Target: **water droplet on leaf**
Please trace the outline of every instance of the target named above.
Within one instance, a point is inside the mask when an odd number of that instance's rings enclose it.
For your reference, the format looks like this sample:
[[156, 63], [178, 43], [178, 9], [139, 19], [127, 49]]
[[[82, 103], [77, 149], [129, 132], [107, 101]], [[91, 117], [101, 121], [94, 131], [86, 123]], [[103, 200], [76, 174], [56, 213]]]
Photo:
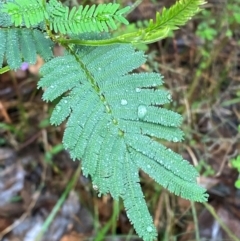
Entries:
[[153, 230], [153, 228], [149, 226], [147, 228], [147, 232], [152, 232]]
[[121, 101], [121, 105], [127, 105], [128, 103], [126, 99], [122, 99]]
[[140, 88], [136, 88], [135, 91], [139, 93], [140, 91], [141, 93], [141, 89]]
[[179, 141], [177, 137], [175, 137], [171, 140], [174, 142], [178, 142]]
[[170, 92], [167, 96], [167, 99], [171, 101], [172, 99]]
[[59, 112], [61, 111], [62, 107], [58, 105], [57, 107], [56, 105], [56, 111]]
[[54, 88], [54, 85], [51, 85], [50, 88]]
[[138, 108], [138, 116], [141, 120], [142, 119], [146, 116], [147, 110], [146, 106], [144, 105], [139, 105]]

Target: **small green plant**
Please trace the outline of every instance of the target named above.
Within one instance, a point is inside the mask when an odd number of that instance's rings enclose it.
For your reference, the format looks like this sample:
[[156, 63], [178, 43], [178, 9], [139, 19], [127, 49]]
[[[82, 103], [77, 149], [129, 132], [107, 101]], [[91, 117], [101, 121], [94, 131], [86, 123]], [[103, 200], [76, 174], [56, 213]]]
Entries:
[[203, 160], [200, 160], [196, 168], [197, 169], [199, 173], [203, 173], [201, 174], [206, 177], [209, 176], [213, 176], [215, 174], [215, 170], [208, 164]]
[[[227, 3], [227, 7], [228, 15], [229, 25], [234, 26], [232, 27], [237, 27], [240, 23], [240, 17], [239, 13], [240, 9], [240, 0], [237, 0], [233, 1], [228, 1]], [[234, 34], [231, 31], [229, 27], [230, 35]]]
[[203, 10], [201, 13], [203, 16], [203, 18], [209, 20], [207, 21], [201, 22], [198, 26], [196, 33], [199, 37], [205, 40], [209, 41], [213, 41], [215, 38], [217, 34], [217, 30], [215, 28], [216, 20], [212, 18], [211, 17], [211, 12], [207, 10]]
[[[235, 182], [235, 187], [239, 189], [240, 189], [240, 155], [238, 154], [236, 158], [230, 160], [230, 163], [233, 168], [237, 169], [237, 170], [239, 173], [238, 178]], [[238, 125], [238, 135], [240, 132], [240, 125]]]
[[240, 189], [240, 155], [239, 155], [234, 159], [230, 160], [230, 162], [233, 168], [237, 169], [238, 173], [239, 171], [239, 176], [237, 180], [235, 182], [235, 187], [239, 189]]
[[[40, 71], [41, 77], [37, 87], [44, 89], [43, 99], [48, 102], [61, 98], [52, 113], [50, 121], [52, 125], [59, 125], [68, 118], [62, 144], [70, 153], [72, 158], [81, 160], [82, 170], [86, 176], [90, 175], [94, 186], [99, 190], [99, 195], [110, 193], [114, 199], [122, 199], [129, 219], [140, 237], [146, 240], [156, 240], [157, 232], [146, 204], [139, 182], [139, 168], [145, 172], [157, 182], [170, 191], [184, 198], [194, 201], [205, 202], [208, 196], [205, 189], [197, 185], [196, 180], [198, 173], [196, 169], [180, 156], [160, 143], [161, 140], [178, 142], [183, 140], [183, 134], [179, 127], [182, 121], [182, 117], [173, 111], [163, 108], [164, 104], [172, 102], [170, 93], [162, 88], [163, 80], [161, 75], [157, 73], [134, 73], [135, 69], [145, 63], [146, 57], [143, 52], [135, 50], [135, 45], [153, 43], [168, 36], [172, 31], [183, 25], [200, 10], [199, 6], [204, 4], [204, 0], [181, 0], [168, 9], [164, 8], [161, 13], [157, 13], [155, 21], [149, 20], [146, 26], [128, 33], [113, 36], [109, 31], [117, 28], [116, 23], [129, 24], [124, 15], [131, 9], [127, 7], [121, 9], [119, 4], [113, 3], [75, 7], [71, 9], [56, 0], [45, 1], [41, 0], [0, 0], [0, 65], [5, 58], [7, 65], [0, 70], [1, 74], [10, 69], [17, 70], [23, 62], [34, 63], [38, 53], [46, 62]], [[55, 43], [62, 45], [66, 50], [64, 56], [58, 57], [53, 56], [52, 48]]]

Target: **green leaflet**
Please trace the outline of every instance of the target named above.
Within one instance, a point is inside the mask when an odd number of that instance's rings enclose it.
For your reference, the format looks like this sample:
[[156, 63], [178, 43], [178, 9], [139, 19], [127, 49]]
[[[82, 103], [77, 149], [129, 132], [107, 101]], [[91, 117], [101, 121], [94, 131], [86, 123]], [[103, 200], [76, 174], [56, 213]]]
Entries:
[[153, 30], [156, 31], [164, 27], [168, 27], [170, 29], [168, 30], [173, 30], [178, 29], [179, 26], [183, 25], [193, 16], [198, 12], [200, 11], [200, 10], [199, 6], [204, 4], [207, 3], [203, 0], [179, 0], [176, 4], [169, 8], [170, 9], [163, 8], [161, 14], [157, 11], [155, 23], [153, 20], [150, 20], [148, 27], [146, 28], [146, 32], [152, 32]]
[[69, 150], [72, 158], [81, 160], [83, 172], [86, 176], [91, 175], [94, 184], [98, 189], [100, 194], [110, 193], [115, 199], [122, 198], [129, 218], [139, 235], [145, 240], [154, 240], [156, 232], [151, 216], [147, 209], [139, 183], [138, 173], [139, 167], [161, 185], [177, 195], [190, 200], [204, 202], [207, 198], [205, 190], [197, 185], [196, 180], [198, 173], [191, 165], [180, 156], [156, 141], [158, 139], [164, 139], [175, 142], [183, 140], [183, 133], [178, 129], [183, 118], [178, 114], [163, 108], [160, 106], [171, 101], [169, 93], [160, 87], [163, 83], [161, 75], [153, 73], [128, 74], [146, 61], [143, 52], [136, 52], [130, 44], [99, 47], [75, 47], [71, 54], [55, 58], [43, 66], [41, 70], [43, 77], [39, 82], [38, 87], [46, 88], [43, 99], [50, 102], [68, 91], [68, 95], [62, 98], [53, 111], [50, 123], [58, 125], [69, 116], [64, 134], [63, 141], [65, 148]]
[[5, 50], [7, 41], [7, 35], [6, 31], [0, 31], [0, 65], [1, 67], [4, 59]]
[[124, 176], [123, 180], [125, 188], [125, 191], [122, 197], [123, 198], [123, 202], [127, 212], [127, 216], [133, 225], [139, 236], [143, 238], [143, 240], [147, 241], [156, 240], [157, 232], [155, 227], [151, 216], [149, 213], [139, 182], [140, 182], [139, 178], [138, 169], [137, 165], [133, 162], [128, 152], [127, 152], [123, 154], [124, 156], [124, 166], [123, 164], [124, 171], [123, 176]]
[[51, 40], [45, 38], [43, 33], [36, 29], [22, 29], [22, 30], [15, 28], [0, 28], [0, 67], [2, 66], [3, 60], [5, 55], [8, 64], [10, 68], [15, 70], [21, 67], [22, 62], [27, 62], [33, 65], [36, 61], [36, 57], [37, 53], [45, 60], [49, 60], [53, 57], [52, 48], [53, 44]]
[[21, 32], [17, 29], [18, 30], [13, 29], [9, 29], [7, 32], [6, 51], [6, 57], [8, 64], [12, 69], [16, 69], [20, 67], [22, 62], [23, 62], [21, 57], [20, 50], [19, 52], [20, 46], [19, 39]]

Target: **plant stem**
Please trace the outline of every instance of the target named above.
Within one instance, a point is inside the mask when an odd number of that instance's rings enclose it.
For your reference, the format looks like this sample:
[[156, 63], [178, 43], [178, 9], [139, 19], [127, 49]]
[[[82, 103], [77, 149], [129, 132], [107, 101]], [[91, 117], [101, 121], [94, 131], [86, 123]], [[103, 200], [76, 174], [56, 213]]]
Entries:
[[0, 68], [0, 74], [2, 74], [10, 70], [10, 67], [8, 66], [4, 66], [6, 67]]

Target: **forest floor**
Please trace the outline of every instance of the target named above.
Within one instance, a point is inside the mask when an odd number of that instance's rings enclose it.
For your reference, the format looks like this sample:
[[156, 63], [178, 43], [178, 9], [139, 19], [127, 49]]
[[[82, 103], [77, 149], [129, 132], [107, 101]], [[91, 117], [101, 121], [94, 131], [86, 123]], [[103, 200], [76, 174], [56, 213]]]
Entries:
[[[155, 71], [164, 75], [165, 87], [172, 93], [173, 101], [169, 108], [182, 114], [184, 118], [182, 129], [185, 134], [185, 140], [181, 143], [168, 144], [169, 146], [182, 155], [199, 170], [200, 174], [198, 181], [200, 185], [206, 187], [210, 196], [208, 204], [194, 204], [173, 195], [159, 186], [145, 174], [141, 172], [141, 184], [151, 213], [159, 233], [158, 240], [165, 241], [201, 241], [240, 240], [240, 192], [235, 183], [240, 176], [238, 170], [233, 167], [232, 161], [238, 164], [240, 172], [240, 14], [240, 0], [225, 0], [217, 1], [211, 0], [204, 6], [205, 10], [179, 30], [175, 31], [171, 37], [148, 46], [142, 46], [148, 53], [148, 62], [141, 67], [141, 71]], [[122, 240], [139, 240], [128, 220], [122, 204], [112, 200], [110, 196], [98, 197], [89, 179], [79, 174], [79, 162], [71, 160], [67, 152], [63, 150], [61, 142], [65, 125], [54, 127], [49, 124], [49, 117], [54, 105], [41, 101], [42, 90], [36, 88], [39, 77], [39, 69], [43, 63], [39, 58], [36, 64], [14, 72], [10, 71], [0, 76], [0, 241], [37, 241]], [[135, 28], [135, 23], [142, 24], [144, 19], [154, 18], [156, 12], [164, 6], [169, 7], [174, 1], [145, 0], [128, 16], [132, 25], [127, 27], [127, 32]], [[61, 55], [63, 51], [61, 47], [55, 46], [55, 55]], [[130, 1], [122, 0], [122, 5], [131, 4]], [[56, 217], [52, 216], [56, 210]]]

